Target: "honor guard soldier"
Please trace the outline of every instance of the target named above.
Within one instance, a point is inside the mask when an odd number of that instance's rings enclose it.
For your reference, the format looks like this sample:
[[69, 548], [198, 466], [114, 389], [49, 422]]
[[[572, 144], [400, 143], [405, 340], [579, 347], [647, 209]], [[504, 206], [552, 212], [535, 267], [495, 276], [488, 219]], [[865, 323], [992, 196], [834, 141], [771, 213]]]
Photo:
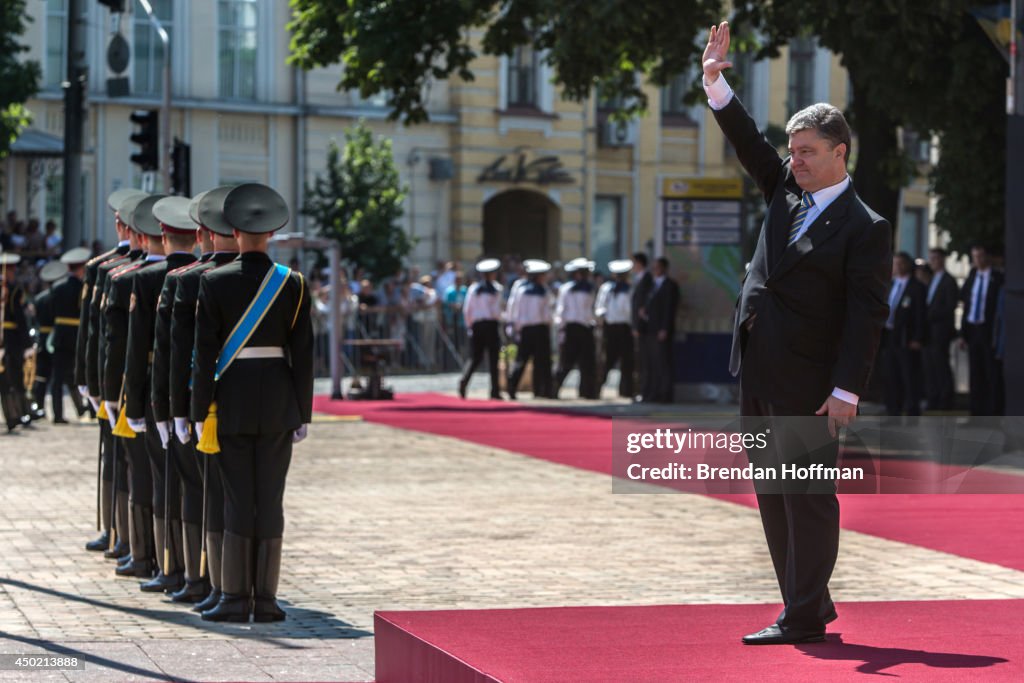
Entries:
[[60, 261], [68, 271], [67, 276], [52, 286], [53, 328], [45, 344], [52, 357], [50, 390], [54, 423], [64, 423], [63, 410], [64, 388], [67, 387], [79, 418], [85, 413], [84, 397], [80, 396], [74, 385], [75, 355], [81, 315], [83, 282], [86, 262], [90, 259], [90, 251], [84, 247], [78, 247], [68, 251], [60, 257]]
[[31, 420], [27, 410], [27, 401], [24, 380], [24, 361], [31, 350], [31, 339], [25, 309], [26, 299], [23, 290], [14, 284], [16, 273], [15, 267], [21, 260], [18, 254], [0, 253], [0, 401], [6, 421], [7, 430], [10, 434], [19, 426], [28, 426]]
[[477, 262], [476, 269], [484, 278], [469, 287], [463, 304], [463, 314], [466, 328], [470, 335], [472, 357], [467, 361], [458, 388], [461, 397], [465, 398], [468, 384], [473, 373], [487, 352], [491, 386], [491, 399], [501, 399], [499, 385], [498, 366], [500, 346], [499, 329], [502, 300], [501, 296], [502, 286], [495, 281], [501, 262], [493, 257]]
[[[157, 304], [151, 382], [154, 421], [167, 457], [166, 502], [167, 512], [165, 516], [168, 526], [179, 523], [171, 513], [172, 507], [180, 507], [180, 528], [170, 533], [180, 548], [184, 571], [184, 585], [176, 592], [171, 594], [171, 602], [198, 602], [206, 597], [207, 587], [200, 574], [201, 528], [203, 509], [203, 488], [194, 450], [173, 437], [170, 390], [171, 316], [179, 276], [209, 259], [211, 254], [205, 241], [198, 240], [198, 223], [189, 209], [197, 201], [176, 197], [169, 197], [158, 202], [152, 211], [164, 228], [164, 239], [169, 269], [175, 253], [187, 253], [191, 262], [167, 271]], [[197, 261], [191, 253], [198, 241], [204, 255]]]
[[593, 311], [595, 292], [589, 277], [595, 263], [584, 258], [576, 258], [565, 265], [564, 269], [573, 279], [559, 287], [555, 316], [561, 344], [558, 367], [554, 381], [554, 393], [555, 397], [569, 372], [578, 364], [580, 373], [579, 396], [586, 399], [598, 399], [598, 388], [596, 384], [596, 364], [593, 328], [595, 323]]
[[[146, 193], [130, 188], [122, 188], [108, 195], [108, 206], [114, 214], [114, 222], [118, 243], [115, 248], [91, 259], [86, 263], [78, 330], [75, 347], [75, 383], [81, 396], [89, 401], [93, 411], [97, 415], [100, 432], [99, 445], [99, 486], [100, 536], [86, 544], [87, 550], [104, 552], [105, 557], [119, 559], [129, 556], [129, 544], [127, 532], [129, 518], [127, 472], [123, 460], [119, 472], [115, 464], [116, 450], [106, 413], [99, 415], [100, 392], [98, 374], [98, 355], [102, 337], [100, 305], [106, 283], [106, 276], [115, 266], [125, 262], [131, 249], [127, 224], [120, 218], [119, 209], [128, 199], [136, 197], [140, 200]], [[111, 531], [116, 527], [122, 530], [120, 534]]]
[[164, 446], [166, 439], [154, 420], [151, 379], [156, 322], [159, 299], [167, 272], [194, 263], [195, 226], [187, 212], [189, 199], [178, 197], [164, 197], [151, 203], [150, 215], [137, 223], [147, 240], [150, 263], [133, 274], [124, 383], [124, 411], [129, 428], [143, 438], [152, 473], [154, 534], [158, 573], [156, 577], [140, 586], [143, 592], [176, 592], [184, 586], [180, 487], [176, 468], [168, 466], [169, 456]]
[[201, 277], [196, 318], [195, 359], [191, 413], [196, 422], [200, 451], [217, 455], [225, 492], [225, 524], [221, 573], [222, 595], [216, 607], [201, 614], [204, 620], [247, 622], [251, 616], [257, 622], [279, 621], [287, 617], [276, 601], [280, 570], [284, 522], [282, 502], [293, 443], [305, 438], [312, 413], [313, 373], [313, 342], [308, 289], [302, 275], [272, 261], [266, 252], [270, 235], [288, 222], [288, 208], [281, 195], [263, 184], [244, 184], [229, 190], [223, 201], [223, 216], [238, 241], [241, 253], [237, 260], [207, 272]]
[[631, 288], [628, 275], [633, 268], [633, 261], [629, 259], [620, 259], [608, 262], [608, 268], [614, 278], [602, 284], [598, 291], [595, 307], [595, 314], [603, 323], [603, 334], [605, 355], [602, 375], [598, 391], [606, 383], [609, 370], [618, 363], [620, 371], [619, 396], [632, 399], [634, 395], [633, 375], [634, 371], [634, 345], [632, 333], [632, 321]]
[[109, 276], [103, 304], [104, 330], [103, 368], [101, 385], [103, 405], [114, 433], [127, 455], [130, 497], [129, 535], [132, 559], [115, 570], [116, 575], [152, 578], [155, 557], [153, 515], [153, 473], [145, 438], [139, 438], [127, 423], [124, 403], [126, 362], [130, 350], [128, 340], [135, 277], [147, 268], [163, 265], [162, 245], [150, 236], [160, 233], [159, 225], [152, 213], [152, 208], [164, 195], [149, 195], [140, 200], [131, 198], [122, 205], [119, 214], [127, 216], [134, 255], [137, 246], [142, 253], [152, 248], [151, 253], [116, 268]]
[[[49, 261], [39, 270], [39, 280], [48, 287], [33, 298], [35, 345], [35, 356], [31, 390], [32, 394], [31, 412], [33, 419], [45, 418], [45, 399], [52, 375], [52, 356], [46, 345], [53, 330], [54, 321], [53, 294], [53, 284], [68, 274], [67, 266], [59, 261]], [[56, 415], [60, 409], [54, 402], [53, 410]]]
[[533, 360], [532, 383], [534, 397], [552, 397], [551, 356], [551, 327], [553, 299], [545, 280], [552, 267], [548, 262], [537, 259], [528, 259], [523, 262], [526, 274], [525, 281], [518, 281], [514, 284], [508, 301], [506, 317], [517, 344], [517, 352], [514, 366], [508, 378], [508, 391], [510, 398], [514, 399], [528, 360]]
[[[197, 306], [200, 280], [204, 273], [234, 261], [238, 256], [238, 244], [231, 227], [223, 220], [223, 200], [234, 186], [222, 186], [198, 195], [189, 205], [190, 214], [199, 227], [197, 235], [203, 255], [199, 263], [184, 269], [178, 274], [171, 312], [169, 374], [170, 413], [173, 417], [175, 440], [178, 446], [177, 452], [185, 458], [192, 456], [202, 477], [202, 489], [196, 492], [190, 488], [190, 478], [183, 477], [183, 512], [186, 552], [190, 554], [190, 543], [195, 545], [194, 532], [190, 525], [194, 517], [194, 500], [198, 495], [201, 505], [201, 540], [204, 550], [200, 555], [200, 573], [209, 579], [210, 593], [192, 609], [200, 613], [215, 608], [221, 597], [221, 576], [224, 521], [224, 495], [217, 456], [197, 451], [190, 432], [189, 419], [191, 400], [190, 382], [193, 362]], [[189, 585], [172, 600], [187, 602], [194, 597], [196, 589]]]

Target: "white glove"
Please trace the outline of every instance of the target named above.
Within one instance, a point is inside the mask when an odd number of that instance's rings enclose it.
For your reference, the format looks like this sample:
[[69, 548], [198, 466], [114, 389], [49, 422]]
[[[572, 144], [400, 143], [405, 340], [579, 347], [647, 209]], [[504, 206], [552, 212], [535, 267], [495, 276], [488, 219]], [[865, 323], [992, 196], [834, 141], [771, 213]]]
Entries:
[[91, 396], [86, 396], [87, 399], [92, 407], [94, 412], [99, 412], [99, 398]]
[[128, 425], [134, 432], [139, 433], [144, 433], [146, 430], [146, 423], [145, 419], [135, 419], [127, 418]]
[[165, 450], [168, 446], [169, 438], [169, 421], [156, 421], [157, 432], [158, 431], [162, 446]]
[[106, 407], [111, 428], [115, 427], [118, 414], [118, 403], [115, 401], [104, 401], [105, 407]]
[[189, 443], [191, 437], [188, 418], [184, 417], [174, 417], [174, 430], [178, 440], [182, 445]]
[[85, 398], [89, 398], [88, 391], [88, 387], [81, 385], [77, 387], [79, 393], [81, 397]]
[[308, 433], [308, 424], [302, 424], [298, 429], [294, 430], [293, 435], [293, 443], [299, 443], [307, 437]]
[[197, 442], [201, 441], [203, 432], [203, 422], [195, 422], [195, 429], [197, 437]]

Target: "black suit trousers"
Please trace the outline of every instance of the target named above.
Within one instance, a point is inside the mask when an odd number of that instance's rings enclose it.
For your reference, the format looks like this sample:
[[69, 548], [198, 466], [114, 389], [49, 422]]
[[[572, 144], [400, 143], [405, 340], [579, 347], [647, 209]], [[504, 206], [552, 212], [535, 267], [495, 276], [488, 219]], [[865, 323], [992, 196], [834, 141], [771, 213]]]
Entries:
[[580, 374], [579, 394], [580, 398], [591, 399], [598, 398], [595, 345], [593, 330], [590, 326], [577, 323], [566, 323], [564, 330], [564, 339], [560, 347], [559, 360], [554, 381], [554, 393], [556, 397], [561, 386], [571, 370], [578, 365]]
[[939, 333], [933, 330], [922, 353], [927, 407], [931, 410], [949, 410], [953, 408], [954, 385], [950, 360], [950, 345], [951, 341], [948, 336]]
[[[817, 631], [823, 630], [834, 607], [827, 587], [838, 555], [839, 533], [839, 505], [833, 481], [814, 480], [794, 483], [779, 481], [755, 481], [759, 512], [784, 604], [778, 623], [781, 627]], [[827, 436], [827, 418], [801, 417], [797, 420], [765, 419], [807, 415], [742, 393], [741, 398], [742, 429], [744, 433], [762, 433], [770, 425], [771, 436], [765, 449], [748, 449], [748, 457], [755, 466], [777, 468], [785, 462], [805, 466], [819, 462], [828, 467], [835, 466], [838, 458], [838, 441]]]
[[292, 431], [268, 435], [218, 435], [221, 451], [215, 456], [219, 462], [224, 492], [224, 530], [246, 538], [273, 539], [282, 537], [284, 524], [283, 501], [286, 479], [292, 455]]
[[498, 369], [500, 345], [500, 340], [497, 320], [485, 320], [476, 322], [472, 325], [471, 350], [471, 357], [465, 365], [461, 381], [463, 385], [467, 385], [473, 373], [482, 361], [485, 354], [487, 353], [491, 386], [491, 395], [497, 397], [500, 391]]
[[647, 370], [644, 374], [641, 392], [643, 401], [650, 401], [662, 403], [671, 403], [674, 398], [674, 372], [672, 354], [672, 338], [660, 341], [655, 333], [641, 334], [641, 351]]
[[905, 415], [916, 416], [921, 414], [920, 406], [923, 393], [922, 352], [899, 345], [898, 336], [886, 329], [883, 333], [882, 347], [885, 388], [885, 400], [888, 415], [893, 416]]
[[1002, 373], [992, 347], [992, 326], [986, 323], [977, 325], [964, 322], [965, 337], [968, 345], [969, 371], [970, 413], [974, 416], [992, 416], [1001, 414], [1003, 386]]
[[602, 387], [606, 383], [608, 374], [611, 368], [618, 364], [620, 369], [619, 396], [633, 398], [634, 352], [632, 330], [629, 324], [622, 323], [620, 324], [606, 324], [604, 328], [604, 341], [605, 355], [603, 373], [600, 384]]
[[514, 366], [508, 380], [508, 389], [510, 394], [516, 392], [528, 361], [533, 359], [532, 383], [534, 396], [541, 397], [550, 397], [552, 393], [551, 385], [552, 379], [550, 326], [546, 324], [524, 326], [520, 332], [520, 340]]

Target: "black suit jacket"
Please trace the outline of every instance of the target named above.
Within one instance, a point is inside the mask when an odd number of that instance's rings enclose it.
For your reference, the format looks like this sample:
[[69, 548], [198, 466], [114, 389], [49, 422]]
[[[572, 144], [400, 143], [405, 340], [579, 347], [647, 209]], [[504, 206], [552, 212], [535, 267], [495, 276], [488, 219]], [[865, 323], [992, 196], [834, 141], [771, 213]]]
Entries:
[[647, 315], [647, 325], [645, 333], [654, 335], [661, 331], [666, 331], [670, 341], [674, 334], [677, 307], [679, 302], [679, 287], [675, 281], [666, 276], [659, 288], [653, 289], [655, 285], [652, 278], [651, 288], [645, 303]]
[[899, 348], [906, 348], [910, 342], [916, 342], [922, 346], [927, 342], [928, 336], [927, 309], [926, 301], [927, 291], [926, 286], [911, 275], [897, 305], [893, 320], [892, 338]]
[[265, 253], [247, 252], [228, 264], [207, 272], [201, 277], [196, 315], [195, 364], [192, 375], [192, 419], [198, 422], [206, 418], [211, 404], [217, 402], [218, 433], [230, 435], [272, 435], [291, 430], [311, 421], [313, 390], [313, 341], [308, 288], [303, 278], [294, 273], [248, 341], [246, 347], [284, 347], [286, 359], [258, 359], [236, 360], [215, 383], [214, 379], [217, 358], [229, 335], [251, 302], [273, 262]]
[[633, 328], [640, 333], [644, 333], [647, 328], [647, 321], [640, 317], [640, 310], [645, 307], [653, 282], [653, 277], [649, 271], [645, 271], [633, 289], [631, 303], [631, 313]]
[[[90, 299], [95, 287], [100, 264], [109, 259], [119, 256], [119, 250], [115, 248], [91, 259], [87, 262], [85, 270], [85, 280], [82, 287], [79, 317], [80, 321], [76, 338], [75, 353], [74, 382], [76, 386], [86, 386], [86, 354], [90, 325], [92, 308], [90, 304]], [[127, 246], [123, 251], [127, 253]]]
[[[791, 171], [789, 158], [784, 160], [763, 136], [736, 96], [726, 107], [714, 113], [720, 127], [737, 152], [737, 156], [762, 193], [768, 206], [766, 216], [736, 305], [730, 371], [741, 376], [741, 389], [749, 395], [804, 414], [815, 411], [836, 386], [861, 396], [866, 389], [888, 310], [887, 297], [891, 271], [891, 230], [888, 222], [869, 208], [859, 198], [851, 185], [820, 214], [796, 243], [788, 247], [786, 241], [802, 192]], [[756, 313], [756, 320], [749, 335], [744, 324]]]
[[106, 299], [110, 289], [110, 274], [116, 271], [122, 266], [144, 257], [142, 250], [136, 250], [117, 254], [99, 265], [94, 288], [88, 300], [89, 312], [89, 326], [86, 352], [86, 382], [90, 396], [101, 397], [103, 386], [103, 373], [105, 362], [106, 340]]
[[972, 268], [960, 291], [960, 296], [964, 305], [961, 331], [963, 336], [967, 337], [967, 331], [971, 328], [981, 328], [981, 332], [990, 342], [999, 294], [1004, 281], [1003, 273], [994, 269], [990, 270], [989, 285], [985, 296], [984, 309], [984, 321], [979, 326], [967, 323], [971, 308], [971, 297], [977, 274], [976, 268]]
[[931, 301], [927, 306], [927, 314], [929, 335], [927, 343], [938, 345], [948, 345], [956, 334], [955, 321], [955, 313], [959, 298], [959, 290], [953, 277], [943, 270]]
[[81, 326], [72, 324], [72, 320], [80, 320], [81, 307], [81, 293], [83, 289], [83, 282], [73, 274], [55, 284], [52, 288], [53, 313], [55, 320], [60, 318], [61, 322], [55, 322], [51, 338], [54, 351], [67, 352], [77, 352], [77, 342]]

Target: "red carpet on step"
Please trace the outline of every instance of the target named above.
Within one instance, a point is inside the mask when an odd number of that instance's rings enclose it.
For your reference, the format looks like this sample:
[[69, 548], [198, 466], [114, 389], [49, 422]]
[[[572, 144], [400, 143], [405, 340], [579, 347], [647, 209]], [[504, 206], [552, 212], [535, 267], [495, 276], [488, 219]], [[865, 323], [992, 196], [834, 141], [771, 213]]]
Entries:
[[[365, 420], [398, 428], [447, 436], [498, 448], [581, 469], [611, 474], [612, 419], [562, 410], [536, 409], [514, 402], [468, 400], [437, 394], [401, 394], [393, 401], [332, 401], [326, 396], [315, 397], [314, 409], [320, 413], [362, 416]], [[958, 494], [936, 495], [887, 494], [842, 496], [842, 522], [843, 528], [1024, 571], [1024, 496], [1000, 494]], [[753, 495], [719, 495], [714, 497], [755, 507]]]
[[376, 681], [527, 681], [531, 683], [572, 680], [594, 682], [713, 680], [744, 681], [807, 681], [866, 680], [865, 675], [896, 677], [904, 681], [1024, 681], [1024, 600], [987, 601], [859, 602], [838, 605], [840, 619], [831, 625], [827, 642], [794, 646], [743, 646], [738, 638], [773, 621], [777, 615], [777, 605], [697, 605], [626, 607], [593, 607], [417, 612], [383, 612], [375, 614]]

